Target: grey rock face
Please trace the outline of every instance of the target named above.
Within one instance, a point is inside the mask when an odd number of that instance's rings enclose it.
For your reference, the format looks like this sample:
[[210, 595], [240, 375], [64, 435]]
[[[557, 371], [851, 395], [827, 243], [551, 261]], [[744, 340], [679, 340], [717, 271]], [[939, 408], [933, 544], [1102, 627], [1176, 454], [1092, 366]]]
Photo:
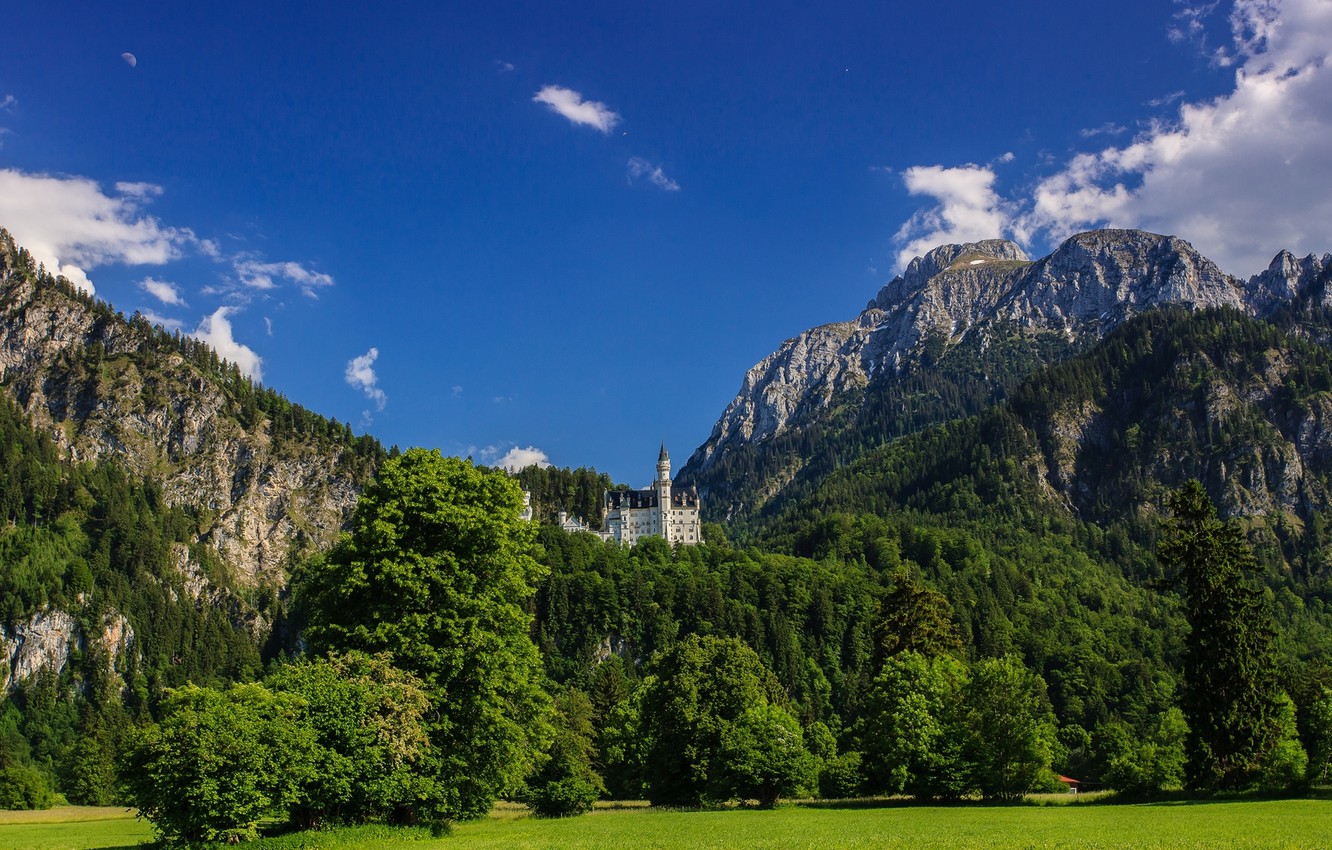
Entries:
[[746, 374], [740, 389], [687, 466], [692, 473], [707, 470], [729, 445], [756, 442], [802, 424], [822, 413], [834, 397], [866, 386], [877, 376], [913, 368], [927, 343], [947, 349], [973, 334], [986, 334], [1000, 321], [1037, 333], [1054, 333], [1073, 343], [1090, 334], [1097, 339], [1138, 312], [1164, 305], [1181, 305], [1196, 309], [1227, 306], [1260, 316], [1308, 289], [1314, 278], [1332, 262], [1332, 255], [1298, 260], [1283, 251], [1268, 270], [1246, 282], [1228, 275], [1181, 239], [1131, 230], [1101, 230], [1074, 235], [1047, 257], [1031, 263], [1018, 245], [1002, 240], [942, 246], [912, 261], [903, 273], [884, 286], [855, 320], [820, 326], [788, 340]]

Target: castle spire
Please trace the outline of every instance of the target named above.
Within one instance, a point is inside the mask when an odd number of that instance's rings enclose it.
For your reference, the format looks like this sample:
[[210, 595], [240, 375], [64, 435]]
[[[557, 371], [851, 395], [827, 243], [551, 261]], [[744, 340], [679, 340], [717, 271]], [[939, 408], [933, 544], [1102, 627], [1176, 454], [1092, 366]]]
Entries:
[[657, 465], [658, 481], [663, 482], [669, 485], [671, 464], [670, 459], [663, 440], [659, 454]]

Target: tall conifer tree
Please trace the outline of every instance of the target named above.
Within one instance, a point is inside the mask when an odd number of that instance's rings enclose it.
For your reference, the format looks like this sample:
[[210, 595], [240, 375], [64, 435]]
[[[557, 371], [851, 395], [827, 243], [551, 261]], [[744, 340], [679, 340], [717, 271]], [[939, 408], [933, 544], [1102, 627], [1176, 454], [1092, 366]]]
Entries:
[[1194, 479], [1173, 494], [1169, 504], [1172, 514], [1158, 548], [1158, 557], [1170, 581], [1182, 592], [1186, 616], [1191, 627], [1186, 646], [1182, 707], [1190, 728], [1186, 744], [1188, 783], [1201, 789], [1239, 788], [1257, 781], [1280, 740], [1279, 716], [1282, 702], [1273, 656], [1274, 627], [1259, 590], [1250, 581], [1258, 566], [1252, 550], [1236, 522], [1220, 520], [1202, 485]]

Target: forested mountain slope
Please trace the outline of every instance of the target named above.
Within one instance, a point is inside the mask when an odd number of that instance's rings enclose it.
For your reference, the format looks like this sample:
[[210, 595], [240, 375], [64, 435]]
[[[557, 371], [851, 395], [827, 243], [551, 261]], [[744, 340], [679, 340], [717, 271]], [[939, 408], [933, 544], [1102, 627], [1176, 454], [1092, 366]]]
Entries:
[[360, 486], [384, 455], [374, 438], [353, 436], [349, 426], [311, 413], [276, 393], [257, 386], [198, 339], [162, 332], [137, 315], [130, 319], [34, 267], [30, 256], [0, 229], [0, 386], [72, 462], [114, 458], [133, 474], [154, 479], [168, 504], [203, 509], [198, 538], [217, 550], [238, 584], [281, 586], [290, 556], [330, 545], [353, 506]]
[[37, 764], [74, 799], [92, 803], [112, 800], [111, 767], [120, 738], [135, 720], [144, 718], [163, 687], [186, 683], [244, 680], [258, 673], [266, 642], [291, 636], [273, 633], [291, 564], [333, 543], [363, 486], [386, 455], [379, 444], [251, 382], [202, 343], [123, 316], [35, 266], [30, 255], [0, 231], [0, 576], [0, 697], [0, 765]]

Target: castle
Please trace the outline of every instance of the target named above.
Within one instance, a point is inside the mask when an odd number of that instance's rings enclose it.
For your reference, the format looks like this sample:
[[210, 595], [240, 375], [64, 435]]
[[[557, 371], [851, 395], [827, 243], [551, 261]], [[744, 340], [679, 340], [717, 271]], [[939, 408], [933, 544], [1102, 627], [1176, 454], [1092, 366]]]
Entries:
[[642, 490], [609, 490], [605, 492], [603, 532], [599, 533], [603, 538], [631, 546], [643, 537], [654, 536], [663, 538], [672, 545], [696, 545], [702, 541], [699, 513], [700, 503], [697, 490], [693, 487], [673, 489], [670, 472], [671, 463], [663, 441], [657, 464], [657, 478], [649, 488]]

